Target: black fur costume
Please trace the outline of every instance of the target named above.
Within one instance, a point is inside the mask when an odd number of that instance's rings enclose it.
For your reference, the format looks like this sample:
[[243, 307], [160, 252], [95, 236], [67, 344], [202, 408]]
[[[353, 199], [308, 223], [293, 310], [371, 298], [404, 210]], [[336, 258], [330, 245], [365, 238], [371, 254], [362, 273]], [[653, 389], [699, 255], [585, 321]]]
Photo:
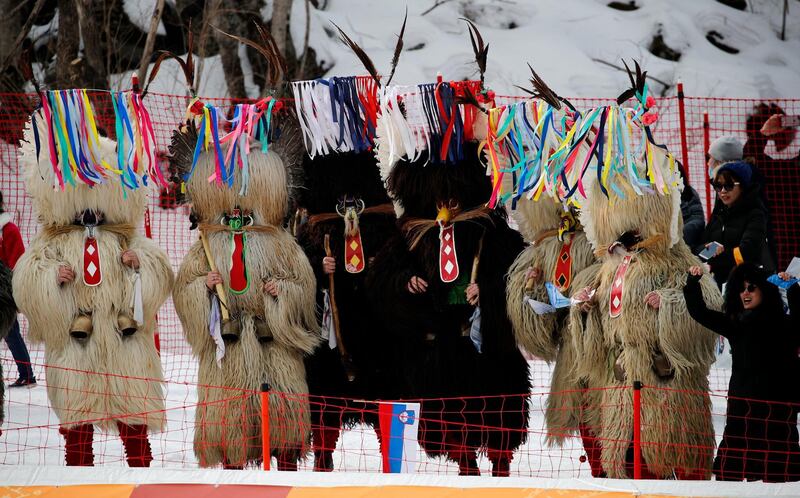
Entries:
[[[16, 318], [17, 311], [12, 292], [12, 271], [2, 262], [0, 262], [0, 339], [4, 339], [7, 335]], [[4, 420], [4, 386], [2, 371], [2, 366], [0, 363], [0, 425]]]
[[[390, 239], [376, 258], [367, 281], [367, 290], [381, 323], [377, 329], [387, 336], [386, 360], [401, 378], [388, 387], [392, 398], [421, 399], [420, 441], [428, 456], [444, 456], [459, 463], [460, 474], [478, 474], [476, 451], [484, 448], [493, 464], [493, 475], [507, 476], [513, 453], [527, 438], [529, 387], [528, 364], [517, 348], [506, 312], [505, 294], [506, 272], [524, 246], [521, 236], [508, 226], [503, 208], [491, 211], [483, 207], [491, 193], [490, 181], [478, 159], [476, 143], [463, 144], [465, 160], [455, 164], [425, 164], [425, 156], [412, 163], [402, 160], [395, 164], [386, 184], [391, 196], [405, 210], [397, 223], [403, 232]], [[487, 216], [456, 222], [454, 231], [460, 278], [449, 284], [443, 283], [439, 274], [439, 228], [431, 227], [412, 251], [407, 236], [409, 223], [417, 219], [434, 220], [437, 216], [438, 204], [460, 205], [461, 212], [473, 209], [484, 209]], [[478, 353], [468, 335], [464, 335], [474, 308], [466, 303], [464, 293], [481, 236], [483, 240], [477, 277], [480, 294], [482, 353]], [[407, 285], [412, 276], [420, 277], [428, 283], [427, 292], [410, 294]]]
[[[331, 252], [336, 261], [335, 280], [335, 301], [338, 308], [342, 341], [351, 360], [347, 365], [354, 379], [349, 381], [339, 346], [332, 350], [325, 340], [306, 361], [307, 376], [311, 397], [311, 418], [316, 470], [333, 471], [332, 455], [341, 429], [362, 421], [377, 428], [377, 406], [352, 400], [373, 400], [382, 398], [383, 370], [379, 357], [381, 335], [376, 323], [366, 294], [365, 281], [372, 259], [386, 240], [396, 232], [395, 214], [380, 180], [374, 154], [370, 151], [338, 153], [305, 159], [304, 166], [306, 190], [301, 195], [301, 206], [308, 210], [309, 220], [298, 229], [298, 239], [314, 270], [317, 281], [318, 315], [323, 309], [323, 289], [329, 289], [329, 276], [323, 272], [324, 244], [325, 234], [329, 235]], [[335, 211], [341, 200], [348, 198], [362, 200], [364, 211], [358, 218], [366, 266], [360, 273], [348, 273], [344, 263], [345, 219]]]

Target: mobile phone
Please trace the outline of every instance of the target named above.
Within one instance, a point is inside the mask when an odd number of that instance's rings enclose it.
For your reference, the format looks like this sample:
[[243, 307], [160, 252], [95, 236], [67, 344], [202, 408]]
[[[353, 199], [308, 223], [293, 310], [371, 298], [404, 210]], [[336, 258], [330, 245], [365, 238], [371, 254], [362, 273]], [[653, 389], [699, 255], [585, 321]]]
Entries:
[[711, 257], [715, 256], [717, 249], [720, 245], [719, 243], [715, 242], [711, 242], [705, 249], [698, 254], [699, 257], [705, 261], [709, 260]]
[[785, 128], [789, 128], [796, 127], [800, 126], [800, 115], [781, 115], [781, 127]]

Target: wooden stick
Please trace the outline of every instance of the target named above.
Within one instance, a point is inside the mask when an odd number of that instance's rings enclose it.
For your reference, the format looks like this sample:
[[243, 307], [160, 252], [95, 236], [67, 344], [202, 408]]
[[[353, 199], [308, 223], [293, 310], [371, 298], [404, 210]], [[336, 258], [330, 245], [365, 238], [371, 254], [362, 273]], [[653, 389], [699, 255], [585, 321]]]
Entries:
[[[219, 283], [214, 287], [222, 305], [220, 308], [221, 316], [223, 322], [228, 321], [230, 318], [228, 308], [227, 296], [224, 287], [222, 283]], [[208, 241], [202, 230], [198, 230], [200, 239], [203, 246], [204, 252], [211, 271], [214, 272], [218, 271], [212, 255]]]
[[[332, 272], [329, 276], [329, 293], [334, 330], [335, 335], [341, 358], [350, 381], [354, 380], [355, 376], [350, 367], [351, 360], [342, 339], [340, 327], [339, 313], [335, 298], [334, 275]], [[330, 246], [330, 234], [325, 234], [324, 239], [324, 246], [326, 257], [332, 257], [332, 252]]]
[[483, 241], [484, 236], [485, 232], [481, 236], [473, 261], [470, 280], [470, 284], [475, 284], [477, 281], [477, 277], [479, 266], [479, 262], [482, 251]]

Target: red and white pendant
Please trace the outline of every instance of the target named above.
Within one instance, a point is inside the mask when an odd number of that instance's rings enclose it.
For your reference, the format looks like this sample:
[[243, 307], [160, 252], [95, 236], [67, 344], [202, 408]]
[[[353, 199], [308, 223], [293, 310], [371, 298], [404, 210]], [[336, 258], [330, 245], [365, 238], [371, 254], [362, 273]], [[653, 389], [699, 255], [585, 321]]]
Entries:
[[231, 251], [230, 280], [229, 287], [232, 293], [239, 294], [246, 292], [249, 286], [246, 264], [246, 234], [243, 232], [233, 232], [231, 236], [232, 247]]
[[96, 238], [88, 236], [85, 238], [83, 258], [83, 278], [85, 285], [92, 287], [99, 285], [102, 281], [102, 277], [100, 257], [99, 247]]
[[572, 260], [571, 249], [574, 238], [574, 234], [570, 234], [569, 239], [566, 243], [562, 243], [556, 262], [553, 281], [559, 290], [563, 292], [570, 286], [572, 274]]
[[626, 255], [617, 268], [612, 284], [610, 293], [609, 310], [611, 318], [616, 318], [622, 313], [623, 307], [624, 285], [624, 281], [626, 273], [628, 270], [632, 257], [631, 255]]
[[345, 268], [348, 273], [355, 274], [362, 272], [365, 267], [365, 259], [362, 240], [360, 234], [360, 230], [357, 230], [354, 235], [345, 234]]
[[440, 237], [439, 266], [440, 278], [443, 282], [447, 283], [455, 281], [459, 276], [459, 271], [454, 234], [454, 225], [451, 224], [446, 226], [440, 224]]

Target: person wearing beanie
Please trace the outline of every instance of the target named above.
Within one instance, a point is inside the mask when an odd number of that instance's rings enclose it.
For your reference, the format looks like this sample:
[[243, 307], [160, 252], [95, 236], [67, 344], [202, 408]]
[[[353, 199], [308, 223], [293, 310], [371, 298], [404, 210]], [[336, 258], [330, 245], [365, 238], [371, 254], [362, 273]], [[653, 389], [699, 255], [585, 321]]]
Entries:
[[769, 248], [767, 234], [768, 217], [766, 208], [759, 195], [759, 184], [753, 181], [753, 171], [751, 165], [743, 161], [733, 161], [717, 166], [713, 171], [712, 185], [717, 194], [717, 201], [705, 230], [702, 244], [697, 252], [700, 253], [714, 243], [716, 248], [707, 260], [713, 275], [719, 286], [726, 281], [733, 268], [746, 261], [770, 271], [774, 270], [774, 265]]
[[767, 281], [768, 273], [750, 263], [743, 263], [732, 271], [727, 282], [724, 305], [721, 312], [708, 309], [699, 283], [704, 270], [698, 266], [691, 266], [683, 292], [689, 315], [703, 326], [727, 338], [731, 345], [732, 363], [724, 432], [713, 467], [716, 479], [729, 481], [756, 480], [779, 482], [800, 480], [800, 446], [798, 440], [796, 403], [800, 400], [796, 379], [800, 371], [796, 354], [800, 327], [800, 289], [796, 283], [787, 290], [790, 314], [785, 315], [778, 287]]
[[709, 159], [708, 163], [709, 171], [713, 171], [713, 169], [723, 163], [735, 161], [739, 161], [743, 159], [743, 144], [738, 138], [728, 135], [719, 137], [710, 144], [709, 149]]

